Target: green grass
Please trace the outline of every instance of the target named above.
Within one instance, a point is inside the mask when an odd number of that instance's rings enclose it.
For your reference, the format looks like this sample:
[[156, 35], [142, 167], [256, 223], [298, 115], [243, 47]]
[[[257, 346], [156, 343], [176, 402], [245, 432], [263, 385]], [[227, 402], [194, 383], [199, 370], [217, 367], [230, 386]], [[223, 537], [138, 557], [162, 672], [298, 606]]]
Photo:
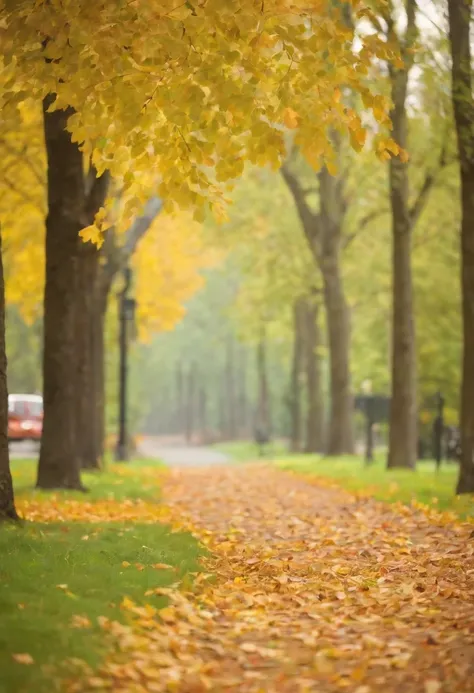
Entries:
[[[259, 459], [259, 447], [252, 441], [232, 441], [228, 442], [215, 444], [212, 448], [227, 455], [232, 459], [236, 461], [253, 461]], [[263, 459], [267, 459], [271, 458], [280, 457], [288, 454], [288, 448], [286, 444], [279, 440], [275, 440], [265, 447], [265, 453]]]
[[[198, 569], [198, 561], [201, 551], [195, 539], [188, 533], [174, 533], [164, 524], [106, 523], [87, 523], [86, 515], [84, 521], [46, 524], [28, 522], [20, 526], [5, 524], [0, 527], [0, 693], [41, 693], [54, 690], [60, 674], [51, 669], [73, 656], [94, 665], [103, 657], [106, 641], [96, 619], [101, 616], [125, 621], [127, 617], [119, 605], [125, 596], [137, 602], [149, 601], [156, 606], [165, 605], [161, 598], [144, 596], [148, 588], [169, 585]], [[87, 474], [86, 483], [92, 488], [89, 494], [64, 494], [64, 497], [109, 504], [131, 498], [156, 499], [160, 487], [149, 479], [150, 471], [138, 463], [136, 475], [116, 477], [112, 469], [104, 473]], [[31, 461], [16, 461], [12, 463], [18, 497], [47, 498], [48, 494], [29, 491], [34, 478], [34, 465]], [[73, 616], [86, 616], [92, 624], [88, 629], [72, 627]], [[35, 662], [30, 666], [14, 661], [13, 654], [29, 653]], [[158, 563], [170, 564], [176, 569], [156, 569], [151, 566]]]
[[[86, 496], [77, 492], [68, 492], [62, 493], [62, 497], [76, 498], [80, 499], [85, 497], [89, 500], [97, 500], [106, 498], [110, 500], [137, 499], [151, 499], [157, 497], [157, 486], [151, 470], [156, 468], [156, 479], [165, 467], [161, 462], [154, 460], [146, 460], [138, 459], [128, 463], [107, 464], [104, 471], [82, 472], [83, 483], [88, 489]], [[34, 489], [36, 477], [37, 462], [32, 460], [21, 460], [15, 459], [10, 462], [15, 488], [16, 495], [20, 497], [26, 493], [35, 497], [40, 497], [49, 495]], [[143, 475], [145, 467], [147, 474]]]
[[[335, 458], [326, 458], [314, 455], [290, 455], [286, 452], [271, 455], [269, 451], [266, 457], [273, 459], [279, 468], [303, 474], [332, 480], [345, 489], [357, 492], [365, 492], [382, 501], [410, 503], [414, 500], [439, 509], [453, 511], [464, 517], [474, 517], [474, 496], [455, 496], [455, 490], [458, 473], [458, 465], [450, 463], [443, 463], [438, 473], [433, 461], [419, 461], [416, 471], [404, 470], [386, 470], [385, 465], [385, 457], [381, 455], [368, 467], [361, 458], [351, 456]], [[227, 444], [227, 454], [237, 461], [250, 461], [257, 458], [252, 449], [252, 443], [238, 442]]]

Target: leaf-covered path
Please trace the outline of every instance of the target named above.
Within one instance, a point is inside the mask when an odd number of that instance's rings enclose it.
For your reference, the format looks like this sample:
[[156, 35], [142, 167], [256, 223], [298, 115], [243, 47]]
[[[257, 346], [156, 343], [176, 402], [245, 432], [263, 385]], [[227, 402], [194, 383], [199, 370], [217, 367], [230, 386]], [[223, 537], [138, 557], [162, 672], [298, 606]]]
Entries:
[[474, 542], [471, 525], [451, 523], [439, 516], [405, 508], [394, 508], [311, 483], [266, 466], [174, 471], [165, 483], [165, 499], [174, 525], [191, 528], [212, 551], [206, 567], [216, 577], [210, 581], [200, 575], [194, 593], [170, 592], [171, 604], [158, 614], [151, 608], [126, 607], [135, 615], [131, 629], [109, 624], [117, 639], [117, 649], [87, 687], [107, 686], [118, 691], [170, 691], [200, 693], [207, 690], [270, 693], [350, 691], [356, 693], [439, 693], [468, 693], [474, 690]]

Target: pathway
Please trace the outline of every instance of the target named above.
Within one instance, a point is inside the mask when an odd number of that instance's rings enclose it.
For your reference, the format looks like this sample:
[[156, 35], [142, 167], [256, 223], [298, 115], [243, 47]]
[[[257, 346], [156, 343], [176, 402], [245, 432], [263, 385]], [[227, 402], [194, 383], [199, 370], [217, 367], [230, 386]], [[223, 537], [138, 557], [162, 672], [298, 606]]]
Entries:
[[173, 467], [200, 467], [212, 465], [222, 465], [229, 462], [229, 458], [224, 454], [214, 450], [212, 448], [187, 446], [181, 442], [172, 443], [160, 440], [160, 438], [146, 437], [140, 444], [139, 449], [139, 453], [148, 458], [160, 459], [166, 464]]
[[[396, 509], [298, 478], [261, 465], [250, 467], [233, 466], [208, 469], [181, 469], [172, 471], [165, 482], [164, 499], [174, 526], [193, 530], [210, 549], [213, 557], [206, 560], [205, 570], [215, 576], [209, 583], [205, 575], [197, 578], [193, 593], [167, 592], [171, 605], [159, 611], [128, 605], [135, 625], [130, 628], [115, 627], [116, 649], [93, 680], [93, 687], [121, 692], [256, 693], [474, 693], [474, 542], [471, 525], [449, 522], [446, 518], [401, 507]], [[148, 599], [152, 606], [154, 590], [149, 590]]]

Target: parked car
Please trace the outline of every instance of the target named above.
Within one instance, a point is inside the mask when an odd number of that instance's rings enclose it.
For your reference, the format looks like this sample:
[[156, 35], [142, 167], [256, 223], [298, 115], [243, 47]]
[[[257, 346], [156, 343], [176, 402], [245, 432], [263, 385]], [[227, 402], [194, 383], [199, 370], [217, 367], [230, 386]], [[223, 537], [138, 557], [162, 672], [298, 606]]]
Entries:
[[11, 394], [8, 399], [9, 403], [8, 437], [10, 442], [19, 442], [27, 440], [34, 441], [41, 441], [43, 420], [43, 400], [41, 396], [37, 395], [31, 395]]

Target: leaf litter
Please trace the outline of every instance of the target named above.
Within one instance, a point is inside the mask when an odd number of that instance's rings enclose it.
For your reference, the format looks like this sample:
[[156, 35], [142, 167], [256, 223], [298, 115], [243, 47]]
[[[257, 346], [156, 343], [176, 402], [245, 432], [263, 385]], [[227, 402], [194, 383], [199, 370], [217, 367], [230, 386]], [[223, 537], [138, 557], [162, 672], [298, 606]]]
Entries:
[[[121, 606], [128, 618], [126, 625], [103, 618], [99, 623], [112, 642], [110, 652], [99, 670], [66, 682], [64, 690], [73, 693], [91, 691], [203, 693], [207, 691], [237, 691], [256, 693], [329, 693], [340, 691], [355, 693], [474, 693], [474, 545], [471, 525], [417, 508], [393, 507], [336, 489], [324, 487], [262, 465], [247, 467], [176, 470], [165, 478], [163, 515], [178, 529], [192, 532], [210, 552], [192, 585], [147, 590], [145, 606], [125, 598]], [[168, 606], [160, 609], [152, 604], [156, 595], [168, 597]]]

